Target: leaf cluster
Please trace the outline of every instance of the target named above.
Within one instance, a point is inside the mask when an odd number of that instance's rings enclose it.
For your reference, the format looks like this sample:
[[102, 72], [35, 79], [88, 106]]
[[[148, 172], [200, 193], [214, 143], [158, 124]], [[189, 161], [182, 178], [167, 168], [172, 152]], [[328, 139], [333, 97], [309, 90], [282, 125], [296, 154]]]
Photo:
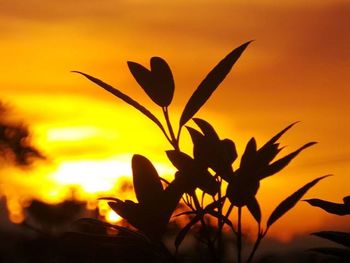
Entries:
[[[151, 57], [149, 69], [135, 62], [128, 62], [129, 69], [136, 81], [153, 102], [160, 107], [165, 119], [161, 120], [144, 106], [116, 88], [95, 77], [79, 71], [75, 71], [136, 109], [157, 125], [172, 147], [166, 154], [169, 160], [177, 170], [172, 181], [163, 186], [162, 179], [149, 159], [142, 155], [136, 154], [132, 159], [133, 184], [138, 203], [128, 200], [123, 201], [117, 198], [108, 198], [110, 207], [139, 231], [155, 242], [161, 242], [171, 218], [177, 206], [182, 201], [186, 205], [187, 209], [175, 217], [186, 216], [190, 220], [179, 232], [174, 242], [177, 251], [187, 234], [195, 225], [199, 224], [203, 230], [203, 240], [211, 253], [212, 262], [219, 262], [223, 260], [223, 227], [228, 225], [236, 239], [237, 261], [242, 263], [242, 211], [246, 208], [256, 221], [258, 230], [256, 242], [247, 262], [251, 262], [260, 243], [272, 225], [293, 208], [306, 192], [326, 176], [319, 177], [304, 185], [280, 203], [268, 218], [264, 228], [262, 224], [262, 215], [259, 201], [256, 196], [260, 186], [260, 181], [276, 174], [286, 167], [299, 153], [316, 143], [309, 142], [282, 157], [277, 157], [283, 148], [279, 145], [278, 141], [295, 123], [288, 126], [268, 140], [262, 147], [258, 148], [255, 138], [249, 140], [241, 157], [238, 169], [234, 170], [233, 165], [238, 156], [234, 142], [230, 139], [221, 139], [211, 124], [203, 119], [195, 118], [196, 114], [208, 100], [228, 74], [247, 47], [252, 42], [250, 41], [234, 49], [217, 64], [199, 84], [185, 106], [178, 122], [178, 129], [176, 133], [170, 120], [169, 111], [175, 89], [175, 83], [170, 67], [165, 60], [159, 57]], [[193, 154], [186, 153], [181, 150], [180, 143], [181, 131], [185, 127], [189, 133], [193, 144]], [[216, 222], [216, 233], [212, 234], [209, 230], [208, 218]], [[237, 225], [233, 222], [231, 212], [237, 208]], [[196, 129], [185, 125], [192, 119], [196, 125]], [[213, 200], [208, 203], [203, 202], [206, 196]]]
[[[316, 232], [312, 234], [318, 237], [329, 240], [338, 244], [342, 247], [326, 247], [314, 248], [310, 250], [328, 255], [334, 256], [346, 262], [350, 261], [350, 232], [330, 231], [322, 231], [320, 232]], [[318, 199], [311, 199], [303, 200], [311, 205], [320, 208], [328, 213], [340, 216], [350, 216], [350, 196], [343, 197], [343, 203], [336, 203], [324, 200]]]

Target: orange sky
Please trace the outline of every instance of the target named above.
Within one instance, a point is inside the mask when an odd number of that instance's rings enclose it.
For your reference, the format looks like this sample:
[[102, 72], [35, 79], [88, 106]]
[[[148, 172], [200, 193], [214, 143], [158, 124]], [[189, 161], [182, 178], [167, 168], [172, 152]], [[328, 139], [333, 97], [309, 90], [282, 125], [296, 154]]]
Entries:
[[[77, 171], [90, 172], [89, 177], [104, 178], [99, 190], [113, 190], [115, 178], [127, 174], [132, 153], [140, 153], [149, 157], [165, 173], [170, 167], [163, 151], [170, 148], [155, 126], [137, 112], [70, 71], [79, 70], [101, 78], [122, 90], [153, 110], [157, 110], [135, 82], [128, 70], [126, 60], [132, 60], [148, 66], [150, 56], [156, 55], [165, 58], [172, 68], [176, 84], [175, 98], [170, 110], [175, 124], [188, 98], [209, 70], [232, 49], [251, 39], [256, 40], [246, 51], [229, 76], [214, 94], [206, 106], [196, 115], [213, 123], [221, 137], [229, 137], [235, 141], [240, 153], [251, 136], [255, 136], [260, 145], [278, 130], [297, 120], [302, 121], [281, 140], [290, 151], [308, 141], [319, 141], [318, 145], [306, 151], [280, 175], [263, 183], [260, 192], [265, 218], [277, 203], [312, 178], [330, 173], [335, 175], [313, 188], [307, 196], [337, 201], [349, 194], [350, 144], [347, 139], [350, 129], [348, 117], [350, 113], [348, 84], [350, 80], [350, 36], [348, 29], [350, 22], [350, 4], [348, 0], [300, 1], [285, 1], [277, 6], [274, 1], [173, 1], [69, 0], [0, 0], [0, 98], [15, 107], [18, 113], [32, 128], [35, 143], [52, 159], [53, 166], [37, 168], [29, 179], [13, 179], [9, 180], [25, 194], [32, 193], [37, 177], [51, 185], [49, 193], [62, 190], [53, 181], [58, 177], [68, 185], [86, 181]], [[345, 220], [329, 216], [301, 202], [298, 207], [272, 229], [273, 234], [282, 238], [293, 233], [309, 232], [330, 224], [345, 225]], [[314, 218], [300, 226], [300, 217]], [[141, 136], [154, 139], [142, 140]]]

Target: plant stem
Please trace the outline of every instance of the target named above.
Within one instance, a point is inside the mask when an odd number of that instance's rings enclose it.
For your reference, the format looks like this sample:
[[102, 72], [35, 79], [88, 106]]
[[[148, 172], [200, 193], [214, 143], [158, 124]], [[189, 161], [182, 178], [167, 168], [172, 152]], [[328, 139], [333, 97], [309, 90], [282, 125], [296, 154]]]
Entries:
[[[216, 254], [215, 247], [210, 237], [210, 234], [207, 228], [207, 226], [204, 220], [204, 217], [202, 217], [200, 221], [201, 221], [201, 224], [205, 232], [208, 244], [208, 247], [212, 257], [213, 262], [217, 262], [217, 258]], [[203, 210], [201, 206], [200, 205], [198, 198], [195, 192], [193, 194], [193, 199], [195, 206], [196, 209], [200, 211]]]
[[171, 140], [172, 143], [171, 143], [176, 151], [180, 151], [178, 143], [178, 139], [176, 139], [172, 126], [170, 120], [169, 116], [168, 109], [167, 107], [162, 107], [163, 113], [166, 121], [170, 136]]
[[251, 253], [250, 254], [249, 259], [248, 257], [247, 263], [251, 263], [256, 252], [263, 238], [264, 238], [267, 233], [268, 229], [267, 228], [264, 232], [260, 230], [260, 225], [259, 223], [258, 235], [257, 239], [255, 243]]
[[[224, 223], [224, 221], [220, 218], [218, 218], [218, 227], [217, 236], [218, 244], [217, 242], [218, 250], [219, 257], [218, 259], [220, 263], [222, 261], [222, 257], [221, 256], [223, 253], [223, 244], [222, 231]], [[219, 184], [218, 199], [221, 200], [222, 196], [221, 190], [222, 186], [222, 181], [223, 180], [219, 179]], [[224, 202], [219, 202], [218, 211], [219, 215], [222, 215], [223, 210]]]
[[241, 223], [242, 217], [242, 207], [238, 207], [238, 228], [237, 245], [237, 262], [240, 263], [242, 262], [242, 254], [241, 256], [242, 250], [242, 221]]
[[260, 232], [255, 243], [252, 251], [247, 261], [247, 263], [251, 263], [256, 252], [258, 248], [263, 237]]

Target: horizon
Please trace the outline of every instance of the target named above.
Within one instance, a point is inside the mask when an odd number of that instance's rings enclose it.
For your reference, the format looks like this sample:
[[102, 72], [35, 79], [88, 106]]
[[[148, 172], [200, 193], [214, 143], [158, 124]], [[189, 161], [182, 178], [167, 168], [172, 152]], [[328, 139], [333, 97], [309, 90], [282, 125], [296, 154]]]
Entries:
[[[173, 72], [176, 88], [173, 104], [170, 109], [171, 119], [176, 123], [189, 97], [210, 69], [234, 48], [251, 39], [255, 39], [205, 106], [195, 115], [212, 123], [221, 138], [229, 138], [235, 141], [240, 158], [250, 137], [255, 137], [259, 146], [276, 133], [294, 121], [301, 121], [280, 140], [286, 146], [281, 155], [291, 152], [308, 141], [318, 141], [316, 145], [304, 152], [279, 175], [262, 184], [258, 196], [261, 201], [264, 222], [277, 204], [311, 179], [328, 174], [335, 174], [314, 187], [305, 198], [318, 198], [336, 202], [349, 195], [350, 143], [347, 139], [350, 129], [348, 118], [350, 111], [348, 85], [349, 81], [350, 37], [346, 29], [350, 22], [350, 4], [346, 1], [309, 1], [308, 5], [301, 1], [288, 1], [276, 7], [269, 0], [264, 4], [256, 2], [231, 4], [226, 1], [205, 1], [199, 5], [196, 1], [167, 3], [152, 0], [148, 5], [140, 1], [125, 1], [109, 0], [103, 3], [96, 0], [80, 3], [33, 0], [31, 5], [18, 1], [6, 2], [0, 14], [3, 31], [0, 35], [2, 45], [0, 67], [0, 99], [10, 106], [14, 119], [27, 123], [31, 131], [33, 145], [42, 151], [51, 161], [36, 164], [32, 171], [18, 172], [11, 168], [4, 170], [0, 183], [3, 194], [18, 200], [36, 198], [53, 204], [68, 199], [72, 187], [77, 188], [77, 199], [88, 201], [110, 194], [135, 199], [132, 195], [119, 192], [120, 179], [131, 178], [131, 158], [133, 154], [144, 154], [154, 163], [161, 176], [172, 178], [174, 171], [164, 152], [172, 147], [164, 139], [158, 140], [161, 133], [140, 114], [103, 90], [70, 71], [80, 70], [110, 83], [147, 107], [159, 117], [160, 112], [145, 95], [128, 70], [126, 61], [135, 61], [149, 68], [149, 59], [153, 56], [160, 56], [168, 62]], [[295, 209], [271, 229], [270, 236], [284, 242], [302, 234], [330, 228], [349, 230], [346, 219], [329, 215], [300, 201]], [[187, 153], [192, 153], [189, 135], [183, 131], [184, 140], [181, 144]], [[78, 172], [89, 175], [89, 180]], [[44, 181], [46, 186], [39, 190]]]

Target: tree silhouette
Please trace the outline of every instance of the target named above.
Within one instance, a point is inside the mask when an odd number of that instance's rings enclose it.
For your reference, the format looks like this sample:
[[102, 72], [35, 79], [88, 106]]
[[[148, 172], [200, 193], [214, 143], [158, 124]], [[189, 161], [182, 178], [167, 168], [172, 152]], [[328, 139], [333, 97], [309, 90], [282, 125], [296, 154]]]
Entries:
[[30, 139], [30, 134], [27, 126], [20, 122], [11, 120], [10, 111], [6, 107], [0, 100], [0, 158], [1, 162], [8, 162], [22, 167], [30, 165], [35, 159], [43, 159], [44, 157], [40, 151], [31, 145]]

